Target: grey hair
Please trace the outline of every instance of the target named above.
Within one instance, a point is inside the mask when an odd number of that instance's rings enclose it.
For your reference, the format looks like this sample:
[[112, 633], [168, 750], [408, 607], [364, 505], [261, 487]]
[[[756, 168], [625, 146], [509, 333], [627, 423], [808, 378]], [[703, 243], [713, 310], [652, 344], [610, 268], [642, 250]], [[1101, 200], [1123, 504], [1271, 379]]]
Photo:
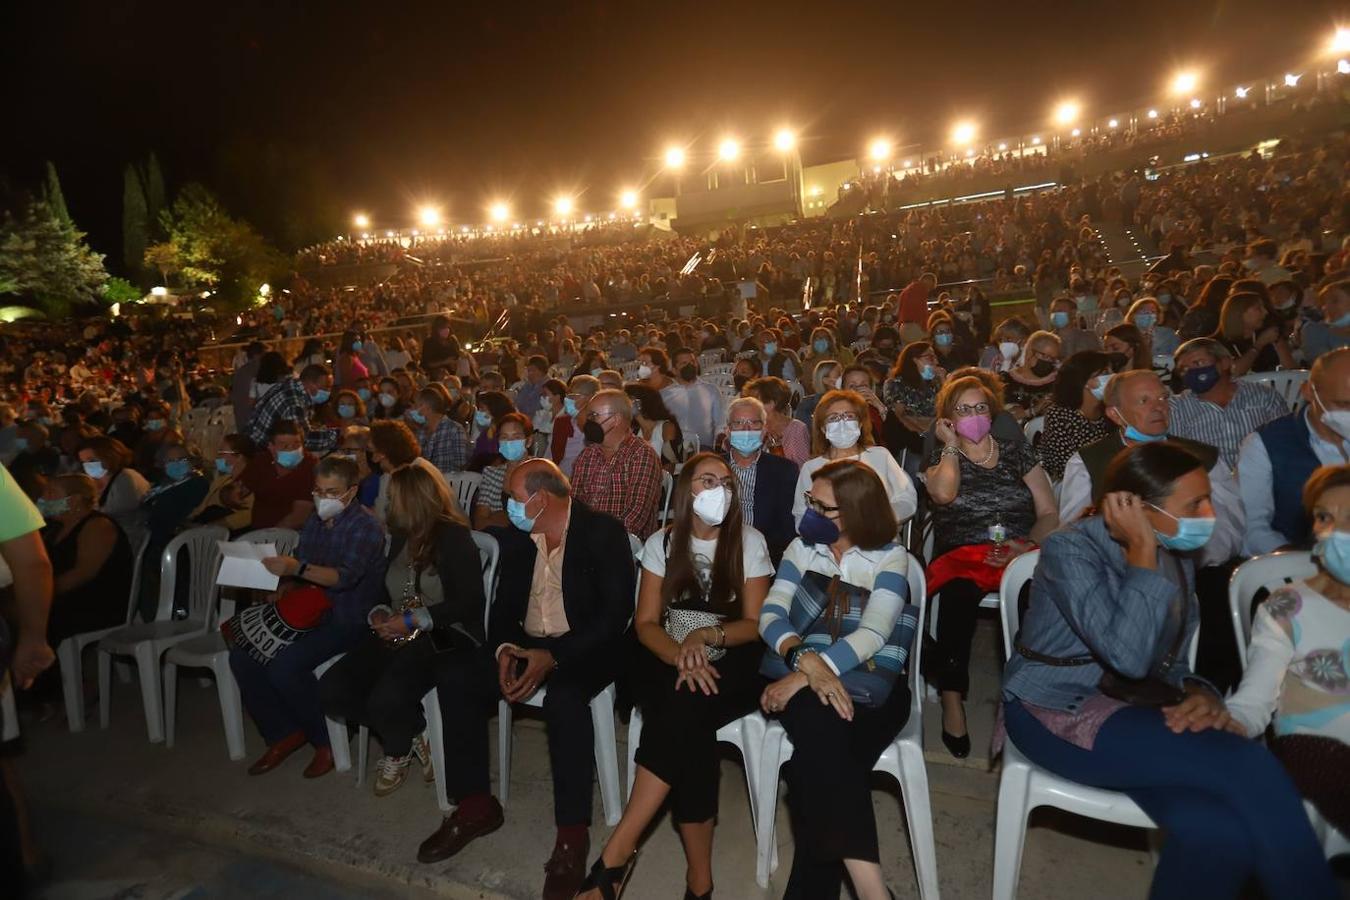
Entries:
[[727, 408], [727, 422], [732, 421], [735, 409], [739, 406], [746, 405], [752, 406], [756, 411], [762, 421], [767, 421], [767, 415], [766, 410], [762, 402], [759, 398], [751, 396], [742, 396], [732, 399]]
[[1134, 369], [1114, 374], [1108, 382], [1104, 393], [1103, 402], [1106, 407], [1114, 407], [1119, 408], [1120, 395], [1127, 383], [1138, 378], [1147, 376], [1161, 381], [1160, 375], [1150, 369]]
[[1199, 337], [1188, 340], [1177, 347], [1173, 355], [1174, 361], [1178, 361], [1186, 354], [1196, 351], [1204, 351], [1208, 352], [1217, 359], [1232, 359], [1232, 353], [1223, 343], [1208, 337]]
[[592, 408], [596, 402], [603, 400], [612, 401], [614, 412], [626, 421], [631, 422], [633, 418], [633, 408], [631, 399], [623, 390], [606, 389], [597, 392], [591, 399]]
[[570, 482], [566, 475], [554, 465], [532, 467], [526, 472], [523, 478], [523, 485], [527, 494], [533, 494], [541, 490], [558, 497], [570, 497], [572, 490]]
[[592, 396], [601, 390], [599, 380], [593, 376], [586, 374], [579, 374], [572, 377], [568, 385], [569, 392], [575, 392], [588, 396]]

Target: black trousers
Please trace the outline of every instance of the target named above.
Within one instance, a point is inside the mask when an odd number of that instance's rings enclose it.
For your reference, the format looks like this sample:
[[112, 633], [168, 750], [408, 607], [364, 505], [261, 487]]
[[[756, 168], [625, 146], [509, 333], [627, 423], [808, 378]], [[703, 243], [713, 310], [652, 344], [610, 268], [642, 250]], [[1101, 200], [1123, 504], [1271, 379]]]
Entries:
[[[590, 825], [591, 817], [594, 762], [594, 732], [588, 702], [614, 679], [618, 671], [621, 648], [617, 641], [587, 658], [557, 669], [545, 682], [547, 690], [543, 704], [554, 789], [555, 825]], [[437, 662], [435, 675], [444, 727], [446, 763], [449, 794], [456, 798], [490, 791], [488, 723], [500, 694], [497, 682], [497, 663], [488, 649], [461, 661]], [[548, 640], [541, 640], [530, 645], [547, 648]]]
[[319, 682], [320, 701], [325, 715], [354, 724], [366, 725], [378, 735], [385, 755], [404, 758], [410, 752], [414, 738], [426, 728], [420, 699], [435, 685], [435, 652], [430, 636], [425, 635], [405, 646], [395, 646], [371, 634], [330, 668]]
[[904, 726], [909, 714], [910, 698], [907, 683], [900, 681], [882, 707], [872, 708], [855, 707], [853, 722], [844, 721], [830, 706], [824, 705], [808, 687], [797, 692], [781, 714], [781, 720], [795, 750], [786, 769], [796, 850], [784, 900], [816, 900], [839, 897], [844, 873], [843, 859], [879, 862], [879, 851], [870, 788], [870, 772], [881, 754]]
[[933, 652], [925, 656], [927, 675], [940, 691], [958, 691], [964, 695], [969, 689], [969, 670], [972, 642], [976, 626], [979, 604], [987, 592], [978, 587], [972, 580], [957, 578], [944, 584], [939, 593], [941, 599], [936, 630], [936, 646]]
[[636, 673], [644, 727], [634, 761], [671, 787], [671, 815], [676, 824], [705, 822], [716, 817], [720, 768], [716, 737], [717, 729], [755, 710], [766, 682], [756, 672], [764, 650], [760, 643], [732, 647], [722, 659], [712, 664], [721, 676], [717, 683], [718, 693], [709, 695], [687, 689], [674, 690], [678, 671], [647, 652]]

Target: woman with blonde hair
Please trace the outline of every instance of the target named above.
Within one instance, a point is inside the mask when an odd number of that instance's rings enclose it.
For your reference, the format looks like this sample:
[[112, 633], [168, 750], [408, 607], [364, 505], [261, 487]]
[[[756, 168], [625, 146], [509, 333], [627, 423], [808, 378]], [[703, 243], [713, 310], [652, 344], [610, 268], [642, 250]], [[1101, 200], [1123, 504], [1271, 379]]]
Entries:
[[402, 786], [415, 755], [427, 782], [433, 775], [421, 699], [436, 684], [439, 667], [460, 665], [467, 655], [481, 649], [485, 641], [484, 614], [486, 605], [478, 550], [464, 516], [439, 473], [413, 463], [394, 470], [390, 477], [388, 523], [392, 536], [385, 582], [388, 603], [374, 608], [368, 617], [373, 633], [334, 665], [319, 682], [325, 715], [369, 726], [379, 738], [384, 749], [374, 786], [375, 796], [385, 796]]

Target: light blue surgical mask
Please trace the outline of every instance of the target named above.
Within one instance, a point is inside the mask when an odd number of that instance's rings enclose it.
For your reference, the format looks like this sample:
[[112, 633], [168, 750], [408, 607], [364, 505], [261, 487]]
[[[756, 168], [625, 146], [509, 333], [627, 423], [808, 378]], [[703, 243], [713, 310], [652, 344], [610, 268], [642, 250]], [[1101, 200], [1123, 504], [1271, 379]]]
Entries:
[[525, 511], [528, 504], [534, 495], [524, 501], [519, 501], [512, 497], [508, 497], [506, 505], [508, 518], [513, 526], [524, 532], [531, 532], [535, 524], [537, 517], [529, 517]]
[[952, 346], [954, 339], [952, 332], [939, 332], [934, 337], [934, 343], [939, 347], [945, 349]]
[[43, 498], [39, 498], [36, 502], [37, 507], [41, 515], [45, 518], [52, 518], [56, 516], [63, 515], [69, 511], [69, 497], [63, 497], [54, 500]]
[[371, 390], [367, 388], [358, 388], [357, 393], [358, 397], [364, 402], [369, 402], [372, 396]]
[[1069, 322], [1069, 313], [1062, 311], [1056, 311], [1051, 314], [1051, 322], [1054, 328], [1064, 328], [1068, 326]]
[[356, 414], [356, 406], [349, 404], [340, 404], [338, 407], [338, 413], [341, 418], [347, 419], [354, 418]]
[[281, 450], [276, 452], [276, 459], [278, 464], [282, 467], [288, 469], [296, 468], [302, 462], [304, 454], [303, 450]]
[[1332, 577], [1342, 584], [1350, 584], [1350, 532], [1337, 530], [1332, 532], [1326, 537], [1317, 542], [1313, 550], [1313, 554]]
[[1088, 388], [1090, 393], [1099, 401], [1104, 401], [1104, 397], [1109, 377], [1105, 375], [1100, 375], [1093, 378], [1089, 383]]
[[1156, 323], [1156, 315], [1152, 313], [1138, 313], [1134, 318], [1134, 323], [1139, 328], [1143, 330], [1151, 329]]
[[936, 376], [935, 368], [930, 364], [924, 364], [920, 369], [919, 374], [923, 381], [932, 381]]
[[360, 352], [363, 348], [363, 341], [357, 340], [352, 342], [351, 346], [352, 352]]
[[477, 410], [474, 417], [476, 425], [481, 428], [487, 428], [492, 422], [491, 414], [484, 410]]
[[424, 414], [419, 409], [411, 409], [407, 411], [407, 415], [410, 420], [419, 425], [426, 425], [427, 420]]
[[565, 397], [563, 406], [565, 415], [575, 418], [578, 414], [578, 409], [575, 400], [570, 397]]
[[830, 345], [828, 339], [818, 338], [813, 341], [813, 348], [817, 354], [823, 354], [828, 352]]
[[498, 449], [503, 458], [510, 462], [513, 462], [522, 458], [525, 454], [526, 440], [522, 439], [503, 440], [498, 442]]
[[597, 367], [590, 370], [590, 374], [594, 377], [598, 378], [602, 371], [605, 371], [601, 368]]
[[1167, 535], [1154, 531], [1161, 545], [1168, 549], [1184, 552], [1198, 549], [1207, 543], [1215, 530], [1216, 517], [1177, 517], [1153, 504], [1149, 503], [1152, 508], [1177, 522], [1178, 526], [1176, 535]]
[[326, 403], [331, 395], [331, 392], [327, 389], [318, 389], [312, 396], [312, 401], [314, 405], [319, 405]]
[[217, 472], [222, 475], [227, 475], [231, 473], [231, 469], [230, 465], [226, 459], [218, 456], [215, 460], [215, 467]]
[[1350, 310], [1335, 319], [1329, 322], [1330, 326], [1336, 328], [1343, 328], [1350, 327]]
[[148, 419], [145, 422], [145, 430], [152, 432], [162, 430], [165, 426], [166, 420], [158, 418]]
[[86, 475], [94, 479], [100, 479], [106, 476], [107, 472], [101, 461], [97, 460], [82, 462], [82, 467]]
[[1148, 435], [1143, 433], [1132, 425], [1127, 425], [1124, 431], [1123, 436], [1129, 441], [1141, 443], [1148, 443], [1165, 440], [1168, 434], [1164, 433], [1155, 435]]
[[766, 356], [771, 357], [776, 354], [778, 347], [777, 343], [773, 341], [769, 341], [764, 344], [763, 351]]
[[733, 449], [743, 455], [749, 455], [761, 450], [763, 443], [763, 431], [739, 430], [731, 430], [728, 439]]
[[178, 459], [170, 461], [165, 464], [165, 473], [167, 477], [173, 481], [178, 481], [187, 477], [191, 472], [191, 464], [189, 460], [185, 459]]

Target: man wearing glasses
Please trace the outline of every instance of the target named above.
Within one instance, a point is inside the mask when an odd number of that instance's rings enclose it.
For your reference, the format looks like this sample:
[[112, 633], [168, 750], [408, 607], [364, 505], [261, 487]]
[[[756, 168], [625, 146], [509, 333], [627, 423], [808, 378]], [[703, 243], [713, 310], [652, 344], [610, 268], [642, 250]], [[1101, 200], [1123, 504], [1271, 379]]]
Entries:
[[585, 415], [592, 397], [600, 390], [599, 380], [589, 375], [576, 375], [570, 381], [568, 391], [564, 399], [563, 414], [554, 420], [551, 455], [565, 475], [571, 476], [576, 462], [586, 445], [584, 431]]
[[622, 522], [628, 532], [644, 540], [655, 530], [657, 509], [662, 483], [660, 462], [651, 444], [633, 433], [631, 400], [624, 391], [605, 390], [594, 394], [585, 410], [583, 430], [600, 440], [591, 442], [577, 457], [572, 476], [574, 496], [593, 510], [609, 514]]
[[731, 470], [738, 481], [739, 495], [744, 521], [757, 529], [764, 535], [772, 563], [777, 567], [784, 551], [797, 534], [792, 513], [792, 499], [799, 468], [786, 458], [763, 452], [766, 423], [766, 411], [760, 400], [753, 397], [742, 397], [733, 401], [728, 409], [727, 455]]

